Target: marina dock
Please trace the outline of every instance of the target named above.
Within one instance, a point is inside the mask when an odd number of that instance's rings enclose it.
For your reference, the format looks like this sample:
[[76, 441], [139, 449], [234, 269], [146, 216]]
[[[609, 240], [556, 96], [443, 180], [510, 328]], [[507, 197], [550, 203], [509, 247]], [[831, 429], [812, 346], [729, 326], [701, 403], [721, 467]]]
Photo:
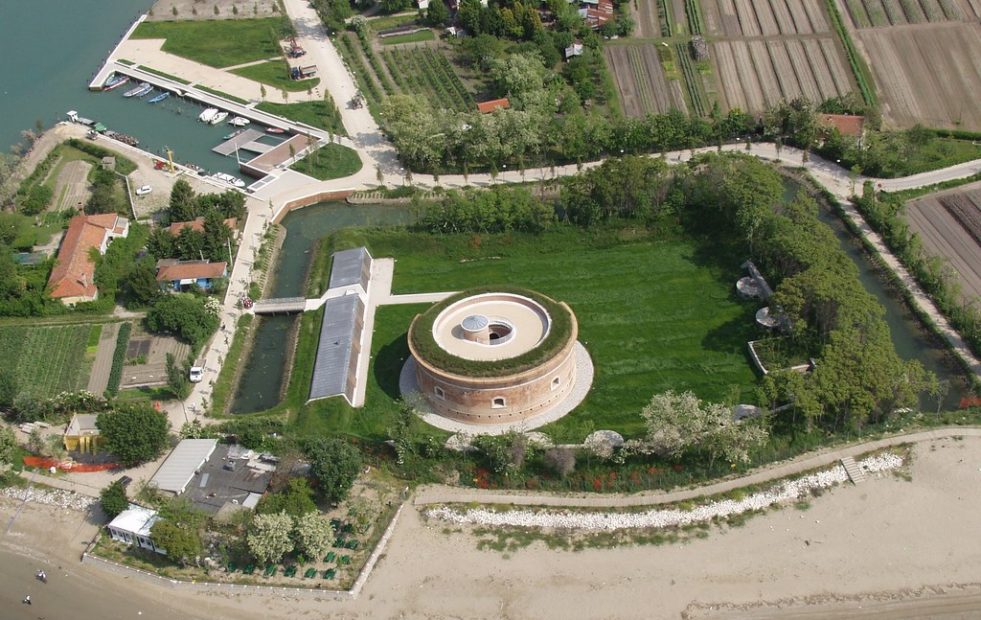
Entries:
[[274, 146], [257, 142], [256, 139], [264, 135], [264, 132], [256, 129], [247, 129], [240, 134], [220, 144], [212, 149], [212, 151], [224, 156], [230, 156], [237, 150], [244, 150], [256, 153], [262, 154], [272, 150]]

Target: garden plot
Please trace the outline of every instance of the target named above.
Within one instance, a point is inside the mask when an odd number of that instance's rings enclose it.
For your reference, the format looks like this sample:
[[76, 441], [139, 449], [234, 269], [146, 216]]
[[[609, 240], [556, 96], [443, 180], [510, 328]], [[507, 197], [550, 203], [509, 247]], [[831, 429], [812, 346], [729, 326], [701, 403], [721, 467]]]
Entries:
[[856, 30], [855, 35], [872, 70], [886, 125], [895, 128], [908, 128], [918, 123], [933, 127], [955, 128], [976, 131], [981, 129], [981, 75], [981, 22], [959, 22]]
[[686, 113], [687, 111], [680, 80], [667, 80], [659, 58], [657, 47], [651, 43], [641, 45], [627, 45], [605, 46], [604, 53], [606, 60], [614, 79], [624, 113], [629, 116], [642, 117], [649, 113], [665, 113], [674, 108]]
[[824, 33], [830, 30], [822, 0], [701, 0], [708, 35], [727, 38], [785, 36], [803, 34]]
[[981, 301], [981, 182], [955, 190], [924, 197], [909, 203], [906, 208], [906, 218], [912, 230], [919, 235], [927, 252], [945, 258], [956, 274], [962, 288], [962, 298], [965, 303]]
[[446, 57], [436, 49], [426, 46], [407, 49], [384, 50], [380, 54], [393, 81], [401, 92], [423, 96], [436, 108], [442, 109], [447, 108], [459, 111], [473, 110], [475, 105], [473, 97], [458, 78]]
[[854, 79], [841, 56], [840, 45], [831, 35], [814, 38], [776, 38], [744, 40], [718, 40], [711, 45], [711, 55], [721, 86], [722, 103], [725, 109], [739, 108], [749, 113], [761, 113], [768, 105], [802, 96], [816, 102], [850, 92], [855, 89]]
[[971, 22], [981, 18], [981, 0], [844, 0], [844, 14], [853, 28], [868, 28], [912, 24], [918, 24], [957, 21]]
[[[80, 324], [75, 325], [44, 327], [14, 326], [0, 327], [0, 369], [15, 379], [17, 394], [29, 394], [36, 398], [50, 398], [62, 392], [83, 389], [87, 384], [88, 376], [98, 343], [101, 325]], [[89, 347], [91, 340], [95, 345]]]

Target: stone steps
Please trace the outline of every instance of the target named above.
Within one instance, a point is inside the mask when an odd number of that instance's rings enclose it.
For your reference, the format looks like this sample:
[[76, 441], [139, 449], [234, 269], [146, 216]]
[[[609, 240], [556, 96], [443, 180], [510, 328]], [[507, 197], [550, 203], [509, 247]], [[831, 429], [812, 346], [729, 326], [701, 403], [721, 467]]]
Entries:
[[848, 456], [841, 459], [841, 463], [853, 484], [858, 484], [865, 481], [867, 477], [864, 471], [855, 461], [853, 457]]

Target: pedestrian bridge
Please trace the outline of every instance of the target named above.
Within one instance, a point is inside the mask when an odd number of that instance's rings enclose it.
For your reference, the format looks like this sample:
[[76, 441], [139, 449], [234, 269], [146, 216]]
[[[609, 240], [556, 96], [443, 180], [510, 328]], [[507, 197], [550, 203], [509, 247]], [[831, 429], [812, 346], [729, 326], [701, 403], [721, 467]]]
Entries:
[[287, 314], [303, 312], [305, 309], [307, 300], [303, 297], [290, 297], [288, 298], [275, 298], [258, 300], [254, 303], [253, 310], [254, 314]]

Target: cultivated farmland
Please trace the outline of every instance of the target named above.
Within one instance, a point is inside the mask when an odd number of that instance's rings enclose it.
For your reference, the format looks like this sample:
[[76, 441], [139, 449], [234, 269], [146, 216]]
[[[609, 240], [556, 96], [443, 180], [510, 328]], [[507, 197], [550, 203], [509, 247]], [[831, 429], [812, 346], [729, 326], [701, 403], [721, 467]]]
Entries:
[[82, 324], [78, 325], [43, 327], [13, 326], [0, 328], [0, 369], [15, 377], [17, 394], [30, 394], [36, 398], [52, 397], [63, 391], [71, 391], [86, 387], [89, 373], [101, 331], [101, 325]]
[[981, 15], [981, 0], [845, 0], [843, 13], [850, 21], [852, 26], [856, 28], [883, 27], [893, 25], [917, 24], [932, 22], [959, 21], [969, 22], [977, 20]]
[[981, 0], [839, 0], [839, 6], [858, 48], [871, 68], [886, 127], [907, 128], [919, 123], [934, 127], [955, 128], [976, 131], [981, 130], [981, 62]]
[[910, 226], [920, 237], [928, 253], [945, 258], [956, 273], [962, 288], [962, 299], [968, 303], [981, 300], [981, 183], [976, 183], [965, 187], [921, 198], [907, 204], [906, 217]]
[[[687, 108], [682, 90], [682, 85], [678, 79], [667, 80], [659, 56], [658, 47], [652, 43], [640, 45], [609, 45], [604, 48], [604, 54], [617, 88], [624, 113], [629, 116], [642, 117], [649, 113], [665, 113], [674, 108], [687, 113]], [[671, 52], [669, 48], [661, 53], [670, 56]]]
[[701, 7], [707, 33], [715, 40], [710, 46], [710, 53], [720, 84], [720, 105], [725, 109], [738, 108], [751, 113], [760, 113], [767, 107], [780, 101], [803, 97], [815, 102], [855, 91], [855, 81], [840, 43], [832, 31], [823, 0], [702, 0]]

